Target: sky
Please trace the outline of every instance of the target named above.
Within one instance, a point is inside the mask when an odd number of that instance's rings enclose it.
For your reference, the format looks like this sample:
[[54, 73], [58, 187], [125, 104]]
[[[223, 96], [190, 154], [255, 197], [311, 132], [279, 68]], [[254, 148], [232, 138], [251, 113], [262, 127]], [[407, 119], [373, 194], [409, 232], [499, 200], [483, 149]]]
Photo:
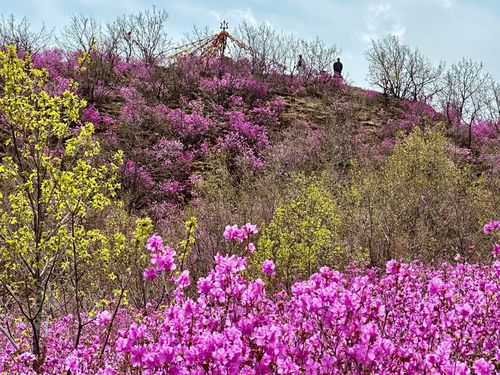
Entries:
[[317, 36], [329, 44], [335, 44], [343, 49], [340, 55], [346, 77], [357, 86], [368, 87], [366, 80], [368, 66], [364, 54], [371, 39], [382, 38], [389, 33], [396, 35], [405, 43], [418, 49], [433, 62], [445, 61], [448, 66], [464, 57], [483, 62], [486, 71], [490, 73], [496, 81], [500, 82], [500, 0], [283, 0], [257, 0], [237, 1], [221, 0], [217, 1], [203, 0], [118, 0], [0, 0], [0, 13], [6, 15], [13, 13], [16, 18], [27, 17], [36, 28], [43, 24], [59, 29], [68, 23], [72, 14], [92, 15], [104, 23], [112, 20], [121, 14], [135, 12], [155, 5], [166, 10], [169, 14], [168, 31], [174, 41], [180, 41], [185, 33], [189, 32], [193, 25], [217, 30], [222, 19], [229, 22], [229, 31], [243, 20], [255, 25], [265, 22], [278, 31], [294, 34], [305, 39], [312, 39]]

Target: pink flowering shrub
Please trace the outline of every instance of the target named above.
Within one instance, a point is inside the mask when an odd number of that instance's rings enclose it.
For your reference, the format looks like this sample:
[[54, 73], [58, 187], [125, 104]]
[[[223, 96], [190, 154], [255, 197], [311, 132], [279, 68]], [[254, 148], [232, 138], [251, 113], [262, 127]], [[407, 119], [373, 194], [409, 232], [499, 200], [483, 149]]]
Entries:
[[496, 220], [494, 220], [484, 225], [483, 230], [484, 234], [491, 234], [496, 235], [496, 240], [499, 242], [494, 243], [493, 246], [492, 251], [492, 255], [494, 259], [500, 259], [500, 221]]
[[[174, 64], [164, 67], [147, 65], [136, 60], [92, 50], [87, 55], [79, 51], [47, 50], [34, 56], [33, 65], [47, 69], [50, 79], [46, 89], [55, 94], [61, 94], [75, 82], [74, 89], [88, 101], [90, 105], [82, 112], [82, 120], [94, 123], [98, 132], [103, 134], [110, 152], [122, 148], [125, 157], [130, 163], [122, 169], [123, 193], [129, 208], [154, 210], [154, 206], [184, 204], [190, 200], [193, 193], [190, 178], [198, 172], [197, 166], [204, 165], [222, 151], [226, 155], [227, 164], [235, 174], [248, 169], [260, 169], [265, 165], [262, 154], [269, 145], [269, 132], [277, 130], [281, 122], [280, 117], [286, 103], [281, 99], [272, 99], [268, 82], [253, 75], [251, 63], [247, 60], [207, 61], [194, 57], [181, 58]], [[165, 157], [160, 144], [167, 142], [177, 143], [181, 146], [176, 153]], [[147, 195], [140, 193], [145, 187], [149, 190]]]
[[425, 125], [425, 123], [435, 123], [441, 118], [441, 114], [438, 113], [433, 107], [426, 103], [422, 101], [410, 101], [406, 100], [402, 102], [406, 108], [402, 115], [400, 127], [403, 129], [410, 129], [414, 126], [419, 125]]
[[[354, 268], [343, 273], [324, 267], [308, 279], [294, 284], [289, 295], [283, 292], [271, 296], [266, 293], [266, 283], [260, 278], [251, 281], [246, 278], [246, 257], [216, 255], [214, 268], [205, 276], [195, 282], [195, 295], [184, 293], [191, 283], [188, 269], [177, 272], [177, 254], [156, 235], [149, 238], [146, 248], [150, 254], [150, 266], [143, 271], [146, 284], [165, 273], [171, 300], [160, 310], [153, 298], [142, 311], [132, 308], [99, 310], [94, 318], [89, 317], [78, 347], [74, 349], [75, 319], [68, 315], [54, 320], [45, 326], [45, 352], [41, 363], [28, 352], [29, 342], [26, 325], [21, 322], [9, 328], [10, 336], [0, 335], [0, 371], [32, 374], [34, 362], [38, 372], [48, 374], [68, 371], [72, 374], [172, 373], [291, 374], [397, 373], [402, 374], [440, 373], [451, 374], [496, 374], [500, 369], [500, 329], [498, 295], [500, 291], [500, 261], [482, 266], [458, 262], [454, 265], [444, 264], [436, 269], [415, 263], [407, 264], [394, 260], [389, 261], [384, 272]], [[224, 237], [230, 241], [243, 242], [258, 231], [254, 224], [226, 226]], [[262, 265], [262, 275], [266, 281], [277, 271], [273, 261], [265, 260]], [[483, 228], [487, 234], [499, 229], [498, 222], [492, 221]]]
[[480, 120], [473, 125], [472, 130], [473, 143], [472, 144], [472, 152], [478, 155], [478, 159], [485, 165], [487, 166], [490, 171], [491, 176], [500, 177], [500, 122]]
[[[487, 167], [490, 176], [496, 178], [500, 177], [500, 123], [498, 118], [495, 120], [489, 120], [481, 118], [476, 118], [472, 124], [466, 124], [462, 122], [459, 109], [455, 106], [448, 103], [443, 103], [443, 112], [446, 117], [450, 127], [449, 134], [453, 137], [456, 144], [461, 148], [467, 148], [469, 151], [469, 156], [473, 156], [480, 162]], [[469, 136], [470, 138], [470, 146], [469, 143]]]
[[113, 126], [115, 123], [115, 119], [108, 115], [104, 115], [96, 108], [93, 103], [83, 110], [81, 120], [83, 122], [89, 122], [93, 123], [97, 131], [102, 131], [109, 130], [114, 132]]
[[207, 134], [212, 125], [210, 120], [198, 114], [190, 114], [186, 113], [180, 109], [176, 109], [169, 111], [166, 117], [168, 122], [177, 134], [181, 141], [185, 143], [195, 143], [201, 140], [203, 136]]
[[274, 108], [275, 102], [270, 102], [264, 106], [260, 106], [256, 107], [249, 111], [249, 115], [253, 122], [256, 124], [272, 128], [278, 126], [280, 123], [279, 114], [282, 110]]
[[[382, 162], [384, 158], [391, 154], [399, 139], [410, 134], [415, 127], [419, 127], [422, 129], [434, 129], [436, 125], [443, 119], [443, 115], [439, 113], [430, 105], [422, 101], [417, 101], [403, 100], [400, 107], [396, 112], [394, 108], [381, 107], [377, 112], [377, 119], [380, 125], [376, 127], [376, 138], [373, 137], [373, 133], [367, 130], [358, 132], [357, 137], [362, 147], [361, 147], [359, 155], [361, 159]], [[363, 93], [371, 102], [377, 100], [377, 105], [380, 93], [369, 90], [364, 90]], [[449, 150], [453, 153], [458, 150]]]
[[479, 119], [472, 124], [471, 130], [471, 147], [468, 146], [469, 126], [459, 122], [453, 125], [449, 132], [459, 146], [469, 150], [470, 155], [486, 167], [490, 176], [498, 178], [500, 175], [500, 123], [492, 121]]
[[363, 90], [363, 93], [366, 97], [371, 98], [378, 98], [381, 94], [380, 92], [373, 90]]
[[338, 74], [333, 75], [330, 73], [325, 71], [315, 72], [311, 70], [307, 72], [307, 77], [302, 78], [306, 81], [304, 82], [306, 91], [314, 95], [324, 95], [328, 93], [337, 92], [341, 91], [344, 88], [345, 84], [344, 80], [342, 76]]

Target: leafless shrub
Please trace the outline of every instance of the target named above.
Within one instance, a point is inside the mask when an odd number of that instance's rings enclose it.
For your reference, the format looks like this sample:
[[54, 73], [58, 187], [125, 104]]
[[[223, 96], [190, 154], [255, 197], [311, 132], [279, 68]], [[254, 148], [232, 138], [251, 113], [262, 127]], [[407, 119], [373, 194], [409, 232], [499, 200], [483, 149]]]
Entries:
[[340, 48], [334, 44], [329, 46], [318, 38], [310, 41], [301, 39], [275, 30], [270, 26], [266, 24], [262, 24], [258, 26], [251, 25], [244, 21], [238, 26], [236, 34], [241, 41], [251, 49], [247, 53], [251, 59], [254, 72], [259, 75], [266, 76], [273, 72], [284, 74], [298, 74], [297, 64], [299, 55], [303, 56], [305, 67], [305, 78], [308, 79], [322, 71], [331, 71], [335, 60], [340, 52]]
[[335, 61], [341, 51], [339, 47], [334, 44], [332, 45], [326, 45], [324, 41], [320, 40], [318, 37], [312, 41], [302, 40], [300, 42], [300, 49], [306, 64], [307, 78], [311, 78], [321, 72], [328, 72], [332, 70]]
[[255, 74], [265, 76], [275, 69], [282, 70], [286, 69], [285, 61], [286, 59], [286, 52], [283, 44], [284, 36], [276, 31], [270, 26], [266, 24], [262, 24], [256, 27], [244, 21], [238, 27], [236, 33], [237, 37], [251, 50], [247, 51], [239, 51], [243, 54], [247, 54], [252, 63], [252, 69]]
[[94, 46], [95, 46], [102, 41], [103, 37], [102, 25], [94, 17], [78, 14], [72, 16], [69, 24], [63, 27], [60, 38], [59, 43], [63, 48], [69, 51], [81, 51], [88, 52]]
[[483, 69], [483, 64], [464, 58], [460, 62], [451, 65], [450, 69], [445, 74], [442, 81], [442, 89], [440, 93], [440, 98], [445, 110], [450, 123], [456, 120], [469, 126], [468, 143], [468, 147], [471, 148], [472, 128], [474, 121], [481, 117], [485, 112], [489, 94], [488, 89], [488, 85], [491, 80], [489, 74], [485, 73]]
[[31, 29], [31, 24], [25, 16], [18, 22], [12, 14], [6, 17], [2, 15], [0, 21], [0, 42], [1, 46], [14, 45], [18, 51], [25, 51], [33, 54], [38, 52], [49, 45], [53, 39], [53, 30], [47, 30], [44, 24], [37, 32]]
[[487, 115], [490, 120], [495, 123], [499, 132], [500, 132], [500, 83], [491, 80], [489, 87], [489, 99], [487, 102]]
[[159, 10], [153, 6], [151, 10], [140, 11], [137, 13], [129, 15], [121, 19], [121, 28], [127, 30], [123, 35], [125, 39], [125, 43], [128, 49], [139, 59], [149, 65], [153, 65], [160, 62], [172, 45], [171, 41], [166, 31], [166, 26], [168, 18], [168, 13], [164, 10]]
[[379, 41], [372, 40], [369, 49], [364, 53], [369, 63], [368, 82], [381, 88], [386, 93], [399, 98], [415, 100], [427, 99], [436, 94], [439, 90], [438, 82], [445, 65], [441, 63], [436, 67], [416, 49], [411, 49], [408, 45], [402, 44], [396, 36], [390, 35]]

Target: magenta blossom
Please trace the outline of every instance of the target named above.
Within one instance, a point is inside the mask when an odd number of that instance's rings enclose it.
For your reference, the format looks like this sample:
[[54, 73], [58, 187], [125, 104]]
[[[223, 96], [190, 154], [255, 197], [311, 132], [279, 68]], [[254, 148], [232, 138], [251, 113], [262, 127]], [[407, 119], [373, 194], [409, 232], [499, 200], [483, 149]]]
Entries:
[[229, 225], [225, 227], [224, 238], [228, 240], [237, 240], [240, 242], [247, 240], [251, 235], [258, 232], [257, 226], [249, 223], [247, 223], [240, 228], [236, 225]]
[[493, 374], [494, 369], [494, 365], [491, 363], [482, 358], [481, 358], [474, 361], [473, 367], [475, 374], [480, 375], [489, 375]]
[[483, 230], [486, 234], [490, 233], [494, 230], [498, 228], [500, 228], [500, 221], [497, 221], [495, 220], [490, 222], [485, 225], [484, 224]]
[[156, 266], [157, 271], [170, 271], [175, 270], [176, 267], [174, 259], [175, 252], [173, 251], [167, 246], [163, 252], [154, 253], [151, 258], [151, 264]]
[[494, 258], [499, 258], [500, 256], [500, 244], [495, 244], [493, 245], [492, 254]]
[[258, 233], [257, 225], [251, 224], [252, 223], [248, 223], [243, 226], [242, 227], [241, 229], [245, 234], [247, 238], [250, 235]]
[[96, 324], [99, 326], [104, 326], [110, 322], [112, 318], [112, 313], [106, 310], [104, 310], [97, 314], [96, 320]]
[[430, 280], [428, 287], [429, 294], [434, 295], [441, 294], [444, 289], [445, 286], [441, 278], [437, 277], [435, 277]]
[[253, 245], [255, 244], [251, 242], [247, 244], [246, 249], [247, 251], [251, 253], [255, 251], [256, 249], [255, 245]]
[[190, 285], [190, 274], [188, 270], [184, 270], [175, 280], [175, 282], [178, 288], [183, 289]]
[[157, 235], [152, 235], [147, 241], [147, 243], [146, 248], [151, 251], [158, 251], [162, 249], [163, 243], [162, 237], [161, 237]]
[[143, 276], [145, 280], [152, 280], [156, 278], [157, 276], [157, 272], [156, 268], [145, 268], [143, 272]]
[[224, 238], [228, 240], [238, 239], [242, 238], [243, 234], [242, 232], [237, 225], [227, 225], [225, 228], [224, 234]]
[[273, 261], [268, 259], [267, 259], [263, 261], [262, 266], [262, 271], [265, 275], [272, 276], [276, 274], [275, 265]]
[[398, 261], [394, 260], [391, 260], [387, 262], [386, 267], [386, 273], [388, 274], [397, 275], [399, 272], [400, 268], [400, 264]]

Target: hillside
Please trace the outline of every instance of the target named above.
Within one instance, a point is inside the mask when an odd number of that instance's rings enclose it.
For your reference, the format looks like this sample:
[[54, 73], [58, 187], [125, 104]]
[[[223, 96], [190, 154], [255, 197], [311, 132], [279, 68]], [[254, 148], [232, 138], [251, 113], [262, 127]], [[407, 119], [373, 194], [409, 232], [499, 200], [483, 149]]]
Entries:
[[[157, 230], [176, 242], [183, 238], [183, 222], [191, 215], [198, 217], [199, 255], [201, 274], [221, 245], [220, 233], [225, 224], [252, 221], [264, 227], [272, 222], [279, 207], [313, 187], [320, 189], [316, 200], [329, 199], [341, 223], [337, 228], [326, 226], [336, 234], [329, 246], [345, 248], [337, 261], [344, 265], [355, 259], [369, 259], [372, 265], [380, 265], [394, 257], [432, 261], [449, 260], [474, 245], [481, 249], [470, 256], [476, 260], [489, 258], [489, 246], [481, 233], [482, 223], [497, 214], [499, 206], [498, 133], [493, 122], [484, 121], [474, 128], [472, 148], [467, 148], [467, 127], [422, 101], [409, 101], [347, 85], [331, 76], [311, 73], [303, 77], [256, 73], [252, 62], [244, 59], [206, 62], [196, 57], [187, 58], [167, 67], [149, 66], [139, 61], [111, 60], [95, 51], [77, 66], [61, 52], [49, 50], [35, 56], [34, 66], [47, 68], [51, 77], [51, 91], [58, 93], [67, 88], [69, 78], [78, 81], [78, 93], [89, 101], [81, 121], [92, 121], [102, 146], [103, 161], [122, 149], [124, 160], [119, 176], [121, 187], [118, 192], [129, 215], [150, 215]], [[355, 233], [354, 226], [366, 226], [370, 221], [371, 233]], [[305, 209], [320, 203], [306, 200]]]
[[204, 59], [190, 55], [165, 66], [91, 50], [87, 53], [46, 50], [31, 56], [10, 47], [0, 53], [0, 104], [3, 146], [0, 173], [0, 373], [134, 374], [193, 373], [289, 374], [374, 373], [492, 373], [499, 369], [499, 290], [500, 134], [495, 121], [479, 120], [472, 127], [424, 101], [410, 101], [351, 86], [325, 72], [311, 70], [298, 76], [258, 70], [251, 59]]

